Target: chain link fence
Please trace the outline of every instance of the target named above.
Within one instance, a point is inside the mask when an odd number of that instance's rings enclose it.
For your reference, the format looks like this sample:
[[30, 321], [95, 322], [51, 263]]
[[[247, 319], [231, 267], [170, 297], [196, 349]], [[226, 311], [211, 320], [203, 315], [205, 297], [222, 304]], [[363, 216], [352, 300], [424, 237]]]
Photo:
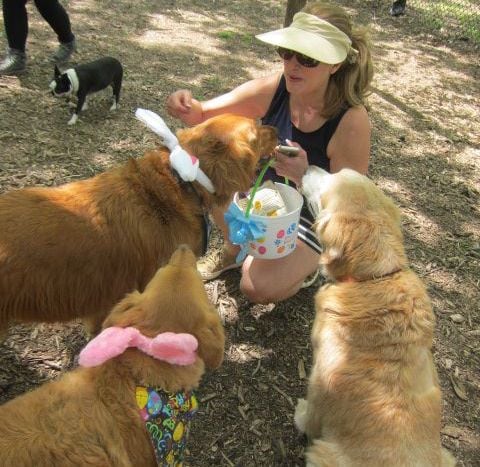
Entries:
[[434, 33], [439, 33], [447, 36], [470, 41], [478, 45], [480, 44], [480, 0], [407, 0], [406, 7], [409, 16], [413, 16], [421, 25], [424, 30]]

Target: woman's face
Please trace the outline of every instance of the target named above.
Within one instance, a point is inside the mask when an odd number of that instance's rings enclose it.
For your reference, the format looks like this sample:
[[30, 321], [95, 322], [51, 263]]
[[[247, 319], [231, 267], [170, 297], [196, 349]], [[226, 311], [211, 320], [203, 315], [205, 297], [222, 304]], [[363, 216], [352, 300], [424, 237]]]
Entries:
[[295, 95], [303, 95], [323, 93], [326, 91], [329, 79], [339, 68], [341, 64], [332, 65], [319, 62], [317, 66], [309, 68], [301, 65], [297, 60], [296, 55], [288, 60], [284, 59], [284, 74], [286, 81], [286, 86], [289, 93]]

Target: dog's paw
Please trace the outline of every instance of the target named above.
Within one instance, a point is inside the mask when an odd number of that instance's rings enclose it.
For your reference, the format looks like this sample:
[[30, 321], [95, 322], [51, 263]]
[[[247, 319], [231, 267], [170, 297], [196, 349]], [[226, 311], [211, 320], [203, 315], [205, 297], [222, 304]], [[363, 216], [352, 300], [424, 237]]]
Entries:
[[73, 125], [77, 122], [78, 118], [77, 114], [73, 114], [71, 118], [68, 122], [68, 125]]
[[110, 109], [110, 111], [116, 110], [118, 108], [118, 104], [114, 101], [111, 106]]
[[308, 404], [306, 399], [298, 399], [297, 406], [296, 404], [294, 419], [295, 425], [299, 431], [303, 433], [305, 432], [307, 413]]

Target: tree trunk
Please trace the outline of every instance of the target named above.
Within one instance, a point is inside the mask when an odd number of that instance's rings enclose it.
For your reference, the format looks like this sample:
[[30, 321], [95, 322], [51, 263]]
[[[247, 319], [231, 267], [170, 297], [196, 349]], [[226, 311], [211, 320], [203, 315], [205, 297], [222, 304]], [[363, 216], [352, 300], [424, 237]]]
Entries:
[[284, 22], [284, 27], [286, 27], [290, 25], [292, 21], [294, 14], [301, 10], [305, 5], [307, 1], [308, 0], [287, 0], [287, 7]]

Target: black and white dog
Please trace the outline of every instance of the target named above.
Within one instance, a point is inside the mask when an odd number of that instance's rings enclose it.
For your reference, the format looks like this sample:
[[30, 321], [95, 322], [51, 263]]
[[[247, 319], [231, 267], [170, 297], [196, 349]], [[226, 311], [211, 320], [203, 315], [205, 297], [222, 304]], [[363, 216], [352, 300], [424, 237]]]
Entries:
[[111, 85], [113, 89], [113, 103], [110, 110], [115, 110], [118, 104], [122, 82], [123, 70], [121, 63], [117, 59], [110, 57], [103, 57], [94, 61], [76, 66], [61, 73], [55, 64], [54, 79], [50, 84], [50, 88], [54, 96], [61, 97], [77, 96], [78, 100], [74, 113], [67, 124], [72, 125], [76, 123], [79, 113], [87, 108], [87, 95], [104, 89]]

